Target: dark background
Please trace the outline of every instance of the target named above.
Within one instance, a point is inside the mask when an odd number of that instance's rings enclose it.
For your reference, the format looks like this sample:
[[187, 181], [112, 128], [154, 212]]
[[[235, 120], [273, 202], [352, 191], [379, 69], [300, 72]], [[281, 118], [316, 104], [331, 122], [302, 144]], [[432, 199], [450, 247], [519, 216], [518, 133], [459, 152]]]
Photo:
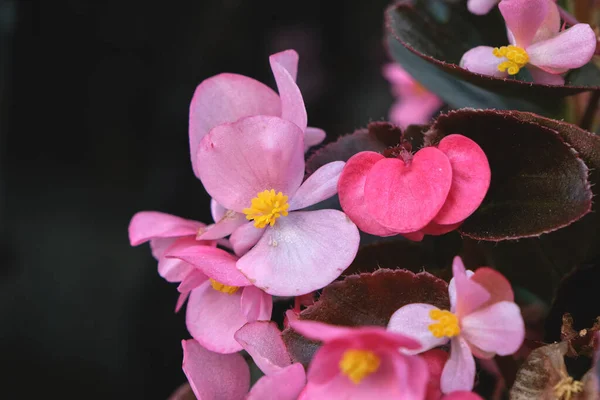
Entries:
[[175, 315], [176, 287], [160, 279], [147, 245], [131, 249], [126, 233], [130, 217], [138, 210], [157, 210], [209, 222], [208, 198], [190, 168], [187, 131], [189, 102], [197, 83], [218, 72], [238, 72], [274, 86], [267, 55], [292, 47], [300, 53], [299, 84], [308, 108], [309, 124], [327, 130], [328, 140], [385, 117], [392, 100], [379, 68], [387, 59], [382, 43], [385, 0], [288, 2], [271, 0], [162, 1], [88, 0], [0, 0], [0, 329], [0, 398], [164, 399], [183, 381], [180, 340], [187, 337], [183, 313]]

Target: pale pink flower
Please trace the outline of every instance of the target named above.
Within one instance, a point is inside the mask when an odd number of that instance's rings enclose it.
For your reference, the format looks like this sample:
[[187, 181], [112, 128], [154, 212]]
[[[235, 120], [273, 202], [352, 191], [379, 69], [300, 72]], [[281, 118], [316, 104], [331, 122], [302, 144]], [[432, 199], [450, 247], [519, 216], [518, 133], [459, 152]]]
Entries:
[[229, 353], [241, 350], [241, 346], [234, 338], [235, 332], [248, 322], [259, 320], [269, 320], [272, 312], [272, 297], [254, 286], [236, 269], [237, 258], [225, 251], [216, 247], [216, 241], [196, 241], [196, 234], [206, 227], [201, 223], [158, 212], [140, 212], [133, 217], [129, 229], [131, 245], [138, 245], [149, 240], [154, 255], [159, 262], [158, 271], [168, 282], [181, 282], [177, 290], [181, 293], [175, 311], [180, 309], [189, 295], [189, 300], [186, 312], [186, 322], [189, 333], [207, 348], [215, 352]]
[[503, 356], [512, 354], [518, 350], [524, 340], [525, 330], [519, 307], [514, 302], [514, 295], [508, 281], [498, 272], [490, 268], [479, 268], [476, 272], [466, 271], [460, 258], [456, 256], [453, 266], [453, 278], [449, 285], [450, 310], [440, 310], [430, 304], [415, 303], [404, 306], [393, 314], [388, 325], [390, 331], [404, 334], [420, 341], [421, 347], [411, 353], [419, 353], [445, 344], [450, 340], [451, 348], [450, 357], [444, 367], [441, 378], [441, 389], [445, 394], [457, 391], [469, 391], [473, 388], [475, 376], [475, 363], [473, 355], [479, 358], [489, 359], [497, 354]]
[[425, 397], [428, 378], [428, 369], [425, 361], [419, 357], [406, 355], [397, 350], [401, 348], [414, 350], [420, 347], [417, 341], [402, 335], [390, 332], [380, 327], [359, 327], [355, 328], [335, 326], [317, 322], [289, 319], [292, 328], [308, 338], [323, 342], [311, 361], [307, 376], [307, 385], [301, 397], [303, 400], [338, 399], [361, 399], [396, 400], [409, 399], [420, 400]]
[[344, 162], [332, 162], [321, 167], [304, 182], [304, 135], [297, 125], [281, 118], [268, 116], [253, 116], [214, 127], [200, 142], [196, 156], [196, 166], [205, 189], [216, 202], [232, 212], [243, 213], [249, 221], [235, 230], [230, 239], [236, 254], [243, 254], [237, 263], [237, 268], [256, 286], [270, 294], [284, 296], [297, 296], [322, 288], [338, 277], [352, 262], [359, 246], [358, 228], [341, 212], [336, 210], [298, 211], [335, 195], [339, 176], [344, 166]]
[[298, 126], [305, 134], [304, 144], [307, 148], [321, 143], [325, 137], [325, 132], [320, 129], [307, 127], [307, 115], [301, 92], [296, 83], [299, 56], [295, 50], [287, 50], [271, 55], [269, 59], [279, 92], [279, 95], [266, 85], [246, 76], [230, 73], [223, 73], [204, 80], [196, 89], [190, 106], [189, 125], [189, 137], [192, 166], [195, 173], [199, 177], [196, 155], [197, 148], [203, 137], [213, 128], [221, 124], [234, 122], [244, 117], [259, 115], [277, 116], [292, 122]]
[[560, 75], [572, 69], [581, 67], [591, 60], [596, 48], [596, 37], [589, 24], [577, 24], [564, 31], [560, 31], [560, 17], [557, 5], [551, 0], [502, 0], [498, 6], [505, 20], [508, 31], [509, 46], [494, 48], [487, 46], [478, 46], [465, 53], [461, 59], [460, 66], [472, 72], [503, 78], [517, 74], [521, 68], [527, 68], [533, 77], [534, 82], [552, 85], [564, 85], [564, 78]]
[[199, 400], [269, 400], [296, 400], [306, 384], [306, 376], [303, 366], [298, 363], [292, 363], [275, 324], [270, 322], [256, 322], [244, 326], [236, 335], [255, 362], [265, 375], [258, 380], [249, 392], [250, 378], [249, 369], [244, 359], [239, 353], [229, 354], [218, 354], [203, 348], [201, 344], [194, 340], [181, 341], [184, 353], [183, 368], [194, 393]]
[[442, 100], [425, 88], [411, 76], [398, 64], [394, 63], [390, 63], [383, 67], [383, 75], [390, 83], [392, 87], [392, 93], [397, 99], [390, 111], [389, 117], [391, 122], [403, 128], [411, 124], [424, 124], [428, 122], [435, 112], [439, 110], [443, 104]]

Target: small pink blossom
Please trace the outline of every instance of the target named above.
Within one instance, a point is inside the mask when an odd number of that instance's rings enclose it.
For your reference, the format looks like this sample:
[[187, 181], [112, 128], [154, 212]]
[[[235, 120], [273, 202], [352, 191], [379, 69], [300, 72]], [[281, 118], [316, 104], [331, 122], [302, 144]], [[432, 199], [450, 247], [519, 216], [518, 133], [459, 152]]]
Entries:
[[474, 14], [480, 15], [484, 15], [490, 12], [499, 1], [500, 0], [467, 0], [467, 6], [470, 12]]
[[235, 332], [248, 322], [259, 320], [269, 320], [272, 312], [272, 297], [252, 285], [236, 268], [237, 257], [215, 246], [217, 242], [196, 240], [197, 233], [205, 228], [204, 224], [157, 212], [140, 212], [133, 217], [129, 229], [131, 245], [138, 245], [149, 240], [155, 257], [159, 262], [158, 268], [161, 275], [170, 282], [181, 282], [177, 290], [181, 293], [175, 311], [180, 309], [189, 295], [189, 300], [186, 312], [186, 322], [189, 333], [207, 348], [215, 352], [229, 353], [241, 350], [241, 346], [234, 338]]
[[521, 68], [527, 67], [535, 82], [552, 85], [564, 85], [563, 74], [572, 69], [581, 67], [590, 61], [596, 49], [596, 37], [591, 27], [587, 24], [577, 24], [564, 31], [560, 31], [560, 17], [558, 7], [553, 0], [502, 0], [498, 6], [505, 20], [508, 32], [509, 46], [494, 48], [487, 46], [478, 46], [465, 53], [461, 59], [460, 66], [472, 72], [503, 78], [517, 74]]
[[236, 254], [242, 255], [236, 266], [253, 284], [270, 294], [284, 296], [297, 296], [322, 288], [337, 278], [352, 262], [358, 249], [359, 235], [357, 228], [342, 212], [335, 210], [297, 211], [335, 195], [339, 176], [344, 166], [344, 162], [332, 162], [321, 167], [304, 182], [304, 135], [297, 125], [281, 118], [268, 116], [255, 116], [216, 126], [200, 142], [196, 156], [199, 177], [207, 191], [216, 202], [232, 212], [244, 214], [248, 222], [236, 229], [230, 239]]
[[383, 71], [383, 75], [390, 83], [392, 87], [392, 93], [397, 99], [390, 111], [390, 121], [399, 126], [404, 128], [411, 124], [424, 124], [428, 122], [435, 112], [439, 110], [443, 104], [442, 100], [421, 85], [398, 64], [391, 63], [384, 66]]
[[450, 341], [451, 348], [450, 357], [444, 367], [441, 378], [441, 389], [443, 393], [472, 390], [475, 377], [475, 362], [473, 356], [489, 360], [497, 354], [503, 356], [515, 353], [523, 343], [525, 332], [524, 323], [519, 308], [514, 302], [514, 296], [509, 282], [498, 272], [489, 268], [479, 268], [476, 272], [466, 271], [460, 258], [456, 256], [453, 266], [453, 278], [448, 287], [451, 310], [440, 310], [429, 304], [414, 303], [402, 307], [393, 314], [388, 325], [390, 331], [404, 334], [420, 341], [422, 347], [411, 353], [419, 353], [445, 344]]
[[359, 399], [376, 398], [382, 400], [423, 399], [426, 393], [428, 370], [425, 361], [418, 357], [402, 354], [399, 349], [418, 349], [420, 345], [417, 341], [396, 333], [392, 333], [378, 327], [362, 327], [354, 328], [333, 326], [317, 322], [289, 319], [292, 328], [308, 338], [323, 342], [311, 361], [307, 376], [307, 384], [301, 398], [305, 400], [330, 399], [344, 399], [355, 398]]
[[199, 400], [270, 400], [296, 400], [305, 386], [306, 376], [303, 366], [298, 363], [292, 363], [281, 338], [280, 333], [274, 323], [264, 321], [247, 324], [237, 333], [236, 337], [251, 356], [257, 365], [265, 375], [258, 380], [251, 389], [249, 368], [244, 359], [239, 353], [227, 354], [214, 353], [204, 348], [201, 344], [194, 340], [181, 341], [184, 353], [183, 368], [194, 393]]
[[342, 208], [361, 230], [374, 235], [387, 236], [401, 234], [412, 240], [418, 241], [422, 239], [424, 234], [440, 235], [455, 229], [480, 206], [489, 188], [491, 173], [487, 158], [480, 147], [473, 141], [461, 135], [455, 134], [444, 137], [437, 146], [426, 147], [413, 154], [401, 147], [395, 157], [387, 158], [381, 154], [368, 151], [358, 153], [349, 159], [340, 177], [338, 184], [339, 197]]
[[323, 142], [326, 133], [320, 129], [307, 127], [307, 115], [301, 92], [296, 83], [299, 56], [295, 50], [286, 50], [270, 56], [269, 61], [279, 91], [279, 95], [266, 85], [246, 76], [230, 73], [223, 73], [205, 80], [197, 87], [190, 106], [189, 125], [189, 136], [192, 165], [196, 176], [200, 176], [196, 162], [196, 152], [201, 139], [213, 128], [221, 124], [234, 122], [244, 117], [259, 115], [277, 116], [294, 123], [305, 133], [304, 144], [307, 148]]

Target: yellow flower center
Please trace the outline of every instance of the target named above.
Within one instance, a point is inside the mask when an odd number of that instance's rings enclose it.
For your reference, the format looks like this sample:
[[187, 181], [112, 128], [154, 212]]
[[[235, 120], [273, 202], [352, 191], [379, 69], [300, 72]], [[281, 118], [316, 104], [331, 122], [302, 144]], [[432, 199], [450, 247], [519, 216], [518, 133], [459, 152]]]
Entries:
[[354, 384], [358, 384], [366, 377], [377, 371], [381, 362], [380, 358], [373, 352], [365, 350], [347, 350], [343, 355], [343, 356], [339, 363], [339, 367], [342, 373], [347, 376]]
[[231, 295], [235, 293], [239, 290], [239, 287], [233, 286], [225, 285], [211, 278], [208, 280], [210, 280], [212, 288], [223, 293], [225, 293]]
[[429, 314], [430, 318], [435, 321], [440, 321], [429, 325], [428, 328], [431, 332], [435, 338], [447, 337], [450, 338], [456, 336], [460, 333], [461, 329], [460, 330], [458, 319], [456, 315], [447, 310], [432, 309]]
[[248, 220], [254, 220], [254, 226], [258, 228], [264, 228], [268, 225], [273, 226], [279, 217], [288, 215], [289, 204], [287, 203], [288, 197], [281, 192], [276, 193], [274, 189], [259, 192], [256, 197], [251, 201], [251, 207], [243, 210], [243, 212]]
[[579, 393], [583, 391], [583, 386], [582, 382], [574, 380], [573, 378], [563, 373], [563, 378], [553, 387], [554, 394], [558, 400], [570, 400], [574, 394]]
[[499, 58], [506, 58], [507, 60], [502, 62], [498, 66], [498, 70], [502, 72], [507, 71], [509, 75], [514, 75], [518, 73], [529, 61], [529, 57], [527, 53], [524, 48], [512, 45], [507, 46], [503, 46], [499, 48], [493, 48], [493, 55]]

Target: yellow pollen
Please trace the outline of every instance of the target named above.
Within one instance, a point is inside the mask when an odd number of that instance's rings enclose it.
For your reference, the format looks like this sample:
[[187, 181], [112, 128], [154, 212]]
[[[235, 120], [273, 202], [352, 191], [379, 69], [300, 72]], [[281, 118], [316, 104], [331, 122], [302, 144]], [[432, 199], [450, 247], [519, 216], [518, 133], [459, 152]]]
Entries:
[[458, 335], [461, 331], [458, 320], [457, 316], [447, 310], [432, 309], [429, 314], [430, 318], [435, 321], [440, 321], [429, 325], [428, 328], [431, 332], [435, 338], [447, 337], [450, 338]]
[[553, 387], [554, 394], [558, 400], [570, 400], [574, 394], [579, 393], [583, 391], [583, 386], [582, 382], [574, 380], [573, 378], [563, 373], [563, 378]]
[[248, 220], [254, 220], [254, 226], [258, 228], [264, 228], [268, 225], [273, 226], [279, 217], [288, 215], [289, 204], [287, 203], [288, 197], [281, 192], [276, 193], [275, 190], [271, 189], [258, 193], [256, 198], [252, 199], [250, 208], [243, 209], [243, 212]]
[[211, 278], [208, 280], [210, 280], [212, 288], [223, 293], [225, 293], [231, 295], [235, 293], [239, 290], [239, 287], [233, 286], [225, 285]]
[[524, 48], [512, 45], [507, 46], [503, 46], [499, 48], [493, 48], [493, 55], [499, 58], [506, 58], [507, 60], [502, 62], [498, 66], [498, 70], [502, 72], [508, 72], [509, 75], [514, 75], [518, 73], [529, 61], [529, 57], [527, 53]]
[[343, 355], [343, 356], [339, 363], [339, 367], [342, 373], [347, 376], [354, 384], [358, 384], [366, 377], [377, 371], [381, 362], [380, 358], [373, 352], [365, 350], [347, 350]]

